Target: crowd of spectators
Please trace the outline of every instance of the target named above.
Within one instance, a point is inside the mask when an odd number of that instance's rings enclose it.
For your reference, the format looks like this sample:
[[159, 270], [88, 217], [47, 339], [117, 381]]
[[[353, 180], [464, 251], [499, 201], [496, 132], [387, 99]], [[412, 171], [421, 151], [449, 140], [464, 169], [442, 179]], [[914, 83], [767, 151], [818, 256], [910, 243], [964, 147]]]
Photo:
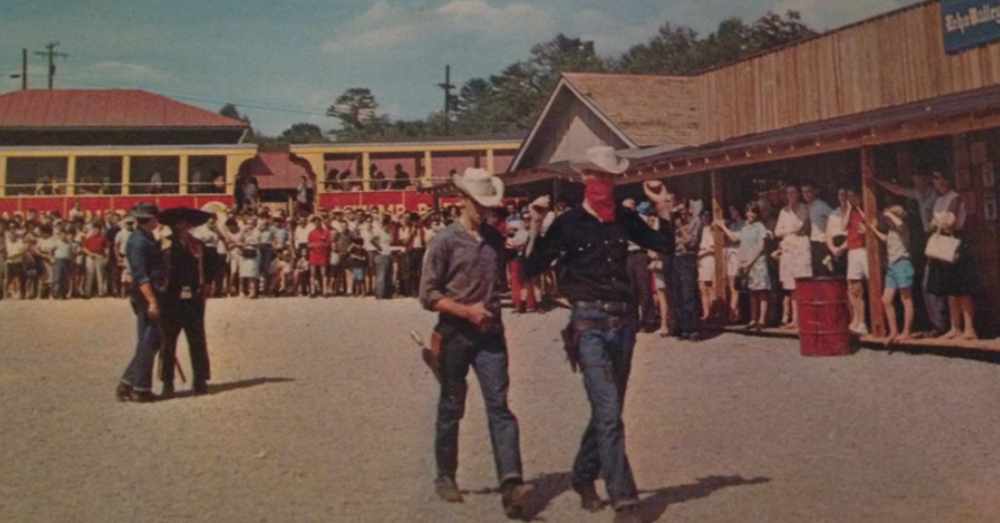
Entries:
[[[858, 191], [848, 185], [837, 189], [835, 207], [828, 204], [814, 184], [786, 185], [778, 194], [727, 207], [724, 220], [715, 221], [702, 202], [672, 195], [675, 254], [665, 258], [631, 244], [627, 270], [644, 326], [661, 334], [697, 338], [704, 322], [740, 323], [750, 331], [774, 326], [796, 328], [796, 278], [840, 275], [848, 280], [852, 332], [867, 335], [870, 315], [863, 298], [869, 273], [866, 240], [869, 229], [886, 244], [887, 264], [883, 302], [891, 340], [914, 335], [915, 299], [927, 309], [921, 319], [939, 336], [975, 338], [974, 311], [975, 270], [968, 246], [960, 244], [957, 261], [949, 262], [922, 256], [934, 235], [961, 239], [966, 219], [965, 207], [946, 175], [938, 171], [915, 174], [911, 189], [879, 180], [889, 197], [899, 197], [878, 216], [864, 216]], [[249, 205], [214, 219], [194, 233], [205, 244], [206, 262], [217, 264], [218, 281], [212, 282], [214, 297], [313, 296], [373, 296], [377, 299], [417, 296], [424, 250], [432, 237], [458, 217], [459, 209], [451, 206], [424, 212], [389, 213], [374, 207], [315, 209], [300, 202], [292, 213]], [[135, 225], [131, 219], [113, 212], [86, 217], [77, 205], [68, 214], [28, 212], [0, 222], [0, 289], [0, 297], [27, 299], [60, 299], [126, 295], [130, 277], [124, 258], [125, 241]], [[509, 289], [514, 312], [542, 311], [558, 296], [558, 281], [551, 271], [540, 278], [524, 281], [518, 274], [528, 239], [527, 202], [511, 202], [489, 214], [489, 222], [507, 238], [507, 271], [502, 285]], [[715, 228], [723, 239], [726, 306], [713, 308], [716, 282]], [[626, 199], [622, 205], [648, 218], [650, 227], [661, 226], [648, 202]], [[567, 205], [559, 201], [544, 220], [548, 226]], [[158, 235], [169, 242], [169, 229], [163, 226]], [[901, 329], [897, 317], [897, 297], [903, 314]], [[909, 200], [915, 212], [904, 210]]]

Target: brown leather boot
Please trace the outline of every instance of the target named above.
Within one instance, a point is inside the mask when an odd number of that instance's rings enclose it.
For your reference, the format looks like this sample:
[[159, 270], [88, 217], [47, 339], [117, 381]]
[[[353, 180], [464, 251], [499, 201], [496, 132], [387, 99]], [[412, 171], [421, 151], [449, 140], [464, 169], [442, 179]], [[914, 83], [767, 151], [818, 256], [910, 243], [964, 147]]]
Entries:
[[597, 512], [603, 509], [605, 504], [598, 494], [593, 482], [589, 483], [573, 483], [572, 488], [581, 497], [581, 507], [588, 512]]
[[508, 518], [526, 521], [530, 520], [530, 513], [534, 496], [534, 488], [530, 485], [525, 484], [519, 479], [506, 481], [501, 487], [502, 498], [501, 499], [504, 510]]

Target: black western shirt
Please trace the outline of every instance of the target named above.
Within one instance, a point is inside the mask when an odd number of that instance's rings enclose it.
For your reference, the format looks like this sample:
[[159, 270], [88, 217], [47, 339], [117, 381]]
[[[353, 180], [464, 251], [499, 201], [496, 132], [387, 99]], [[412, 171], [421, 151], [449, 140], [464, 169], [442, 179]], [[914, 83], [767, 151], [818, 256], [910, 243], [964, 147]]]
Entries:
[[660, 220], [660, 231], [651, 229], [635, 211], [617, 207], [615, 222], [604, 223], [579, 206], [557, 217], [544, 236], [536, 239], [533, 250], [522, 265], [522, 274], [528, 278], [536, 276], [550, 267], [553, 261], [557, 261], [560, 293], [571, 302], [613, 301], [635, 303], [626, 269], [627, 249], [629, 240], [644, 248], [669, 256], [674, 252], [674, 230], [669, 222]]

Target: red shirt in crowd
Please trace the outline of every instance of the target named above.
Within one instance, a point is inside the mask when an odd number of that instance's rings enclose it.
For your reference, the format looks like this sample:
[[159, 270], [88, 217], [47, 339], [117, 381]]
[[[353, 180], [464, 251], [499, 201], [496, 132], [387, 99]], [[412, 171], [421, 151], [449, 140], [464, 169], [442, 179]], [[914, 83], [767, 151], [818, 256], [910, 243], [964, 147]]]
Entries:
[[317, 228], [310, 232], [308, 236], [309, 260], [310, 264], [316, 266], [325, 266], [328, 262], [330, 245], [332, 241], [332, 236], [328, 229]]
[[856, 209], [852, 209], [848, 221], [846, 233], [846, 246], [848, 250], [860, 249], [865, 247], [865, 235], [859, 231], [859, 227], [863, 220], [860, 212]]
[[87, 251], [91, 253], [106, 255], [106, 250], [109, 245], [107, 238], [102, 233], [97, 235], [92, 235], [85, 238], [83, 242], [83, 248]]

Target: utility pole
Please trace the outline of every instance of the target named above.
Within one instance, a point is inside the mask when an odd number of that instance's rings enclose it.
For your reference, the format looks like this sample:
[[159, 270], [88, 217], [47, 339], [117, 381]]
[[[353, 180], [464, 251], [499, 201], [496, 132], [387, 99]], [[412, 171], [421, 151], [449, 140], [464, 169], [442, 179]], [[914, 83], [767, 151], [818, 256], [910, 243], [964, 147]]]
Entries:
[[20, 78], [22, 81], [22, 90], [27, 90], [27, 77], [28, 53], [26, 48], [22, 48], [22, 69], [20, 74], [11, 74], [9, 78], [15, 79]]
[[445, 114], [445, 134], [450, 135], [450, 113], [453, 102], [453, 98], [450, 91], [456, 87], [456, 86], [450, 83], [450, 65], [446, 65], [446, 75], [445, 82], [437, 85], [444, 90], [445, 94], [444, 106]]
[[47, 51], [36, 51], [34, 54], [45, 57], [47, 56], [49, 65], [48, 72], [48, 89], [53, 89], [53, 82], [56, 69], [54, 62], [54, 57], [68, 57], [69, 55], [65, 53], [57, 53], [53, 49], [61, 43], [57, 41], [55, 42], [50, 42], [46, 47]]

